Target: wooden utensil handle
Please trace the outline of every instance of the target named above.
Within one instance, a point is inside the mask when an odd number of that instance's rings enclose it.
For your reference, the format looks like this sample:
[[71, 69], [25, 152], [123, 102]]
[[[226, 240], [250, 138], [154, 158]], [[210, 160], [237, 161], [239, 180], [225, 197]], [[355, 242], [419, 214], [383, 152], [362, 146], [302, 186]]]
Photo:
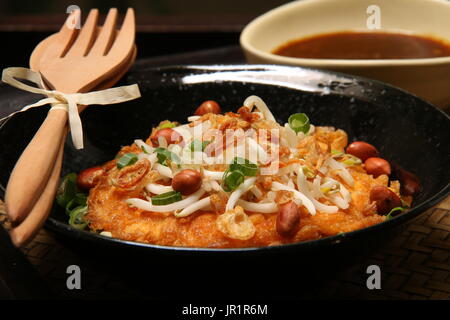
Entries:
[[5, 204], [7, 213], [12, 222], [16, 224], [23, 220], [36, 202], [48, 181], [61, 145], [62, 137], [65, 141], [65, 129], [68, 116], [66, 110], [55, 109], [50, 111], [39, 129], [18, 160], [10, 176], [7, 187], [5, 197]]
[[45, 187], [42, 193], [27, 216], [17, 227], [12, 229], [10, 232], [11, 240], [17, 248], [25, 245], [34, 238], [44, 224], [49, 214], [57, 191], [62, 164], [65, 142], [67, 131], [65, 131], [59, 147], [57, 157], [52, 167], [52, 171]]

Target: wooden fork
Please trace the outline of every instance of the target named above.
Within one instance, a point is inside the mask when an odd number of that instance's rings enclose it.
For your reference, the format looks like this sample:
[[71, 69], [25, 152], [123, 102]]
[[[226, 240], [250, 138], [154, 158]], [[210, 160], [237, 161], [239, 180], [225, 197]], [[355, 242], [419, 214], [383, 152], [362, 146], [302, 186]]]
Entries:
[[[64, 148], [67, 132], [66, 130], [61, 141], [61, 145], [52, 171], [45, 187], [34, 205], [22, 222], [17, 226], [10, 230], [10, 234], [11, 240], [16, 247], [21, 247], [25, 245], [35, 237], [44, 224], [49, 214], [56, 195], [56, 192], [58, 187], [63, 158]], [[126, 72], [134, 63], [137, 54], [137, 50], [135, 47], [130, 59], [122, 70], [111, 78], [106, 80], [97, 86], [94, 90], [100, 90], [112, 87], [116, 83], [119, 81]], [[30, 68], [38, 72], [39, 68], [39, 57], [35, 57], [33, 61], [30, 60]]]
[[[51, 87], [59, 91], [66, 93], [85, 92], [90, 90], [123, 67], [126, 61], [134, 47], [135, 33], [135, 24], [134, 11], [130, 8], [128, 10], [120, 31], [116, 32], [117, 9], [110, 9], [100, 33], [96, 37], [98, 14], [97, 10], [92, 10], [80, 32], [76, 29], [70, 27], [65, 23], [58, 34], [58, 39], [47, 49], [40, 62], [40, 71], [46, 83]], [[22, 221], [34, 205], [44, 189], [51, 174], [60, 149], [68, 116], [66, 110], [54, 109], [48, 113], [47, 117], [17, 162], [10, 176], [5, 196], [6, 212], [15, 225]], [[72, 13], [68, 20], [81, 15], [79, 10]]]

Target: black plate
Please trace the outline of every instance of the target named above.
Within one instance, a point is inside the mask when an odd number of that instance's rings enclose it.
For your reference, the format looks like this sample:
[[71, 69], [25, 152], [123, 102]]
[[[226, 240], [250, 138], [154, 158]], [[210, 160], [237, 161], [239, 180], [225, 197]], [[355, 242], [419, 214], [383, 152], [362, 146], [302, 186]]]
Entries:
[[[164, 119], [185, 122], [187, 118], [203, 100], [217, 100], [226, 111], [238, 109], [248, 95], [258, 95], [264, 99], [278, 120], [284, 123], [290, 114], [303, 111], [308, 114], [313, 124], [331, 126], [344, 129], [348, 133], [350, 140], [364, 140], [376, 145], [384, 158], [394, 161], [418, 175], [424, 187], [415, 200], [413, 209], [389, 221], [361, 230], [313, 241], [273, 247], [234, 249], [213, 249], [166, 247], [118, 240], [71, 228], [67, 223], [67, 217], [55, 208], [47, 224], [48, 228], [62, 237], [90, 247], [89, 252], [96, 246], [116, 250], [120, 248], [130, 252], [174, 254], [235, 255], [255, 255], [279, 252], [320, 252], [321, 248], [332, 248], [339, 244], [347, 243], [362, 249], [364, 240], [382, 237], [394, 227], [405, 223], [439, 202], [449, 193], [450, 167], [449, 145], [450, 137], [448, 116], [432, 105], [404, 91], [382, 83], [352, 76], [310, 69], [276, 66], [251, 66], [243, 65], [221, 66], [181, 66], [158, 68], [146, 68], [144, 63], [138, 63], [128, 75], [124, 83], [138, 83], [142, 93], [142, 98], [131, 102], [106, 107], [98, 106], [89, 108], [82, 114], [84, 130], [85, 150], [74, 151], [69, 140], [66, 146], [63, 173], [77, 171], [112, 159], [122, 145], [130, 144], [135, 138], [147, 138], [152, 128]], [[13, 165], [45, 116], [45, 107], [17, 115], [5, 124], [0, 131], [0, 161], [1, 165], [0, 182], [5, 186]], [[30, 102], [31, 96], [18, 91], [11, 94], [10, 89], [2, 88], [9, 100], [0, 102], [21, 105]]]

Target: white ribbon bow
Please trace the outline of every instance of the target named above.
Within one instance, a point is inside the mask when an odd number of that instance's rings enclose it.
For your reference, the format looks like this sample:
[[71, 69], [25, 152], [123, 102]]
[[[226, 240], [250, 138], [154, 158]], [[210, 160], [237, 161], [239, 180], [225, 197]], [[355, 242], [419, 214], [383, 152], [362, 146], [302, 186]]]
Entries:
[[[53, 109], [62, 109], [68, 112], [69, 125], [74, 146], [77, 149], [83, 149], [83, 136], [82, 125], [77, 105], [106, 105], [119, 103], [139, 98], [141, 95], [137, 84], [124, 86], [86, 93], [78, 93], [68, 94], [53, 90], [45, 90], [40, 73], [31, 70], [26, 68], [16, 67], [3, 69], [2, 77], [2, 81], [17, 88], [30, 92], [45, 95], [48, 97], [40, 100], [33, 104], [28, 105], [4, 118], [0, 119], [1, 122], [11, 117], [17, 113], [26, 111], [31, 108], [38, 107], [47, 104], [51, 104]], [[28, 80], [39, 87], [30, 86], [16, 79]]]

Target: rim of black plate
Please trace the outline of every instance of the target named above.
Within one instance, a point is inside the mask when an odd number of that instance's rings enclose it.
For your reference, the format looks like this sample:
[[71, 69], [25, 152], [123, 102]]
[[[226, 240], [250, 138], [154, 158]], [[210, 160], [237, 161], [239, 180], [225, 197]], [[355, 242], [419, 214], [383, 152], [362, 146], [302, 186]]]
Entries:
[[[376, 232], [380, 230], [395, 227], [417, 216], [437, 204], [450, 194], [450, 182], [447, 185], [431, 197], [404, 213], [384, 222], [361, 229], [337, 235], [314, 240], [271, 246], [261, 247], [229, 248], [210, 248], [165, 246], [125, 240], [103, 236], [89, 231], [79, 230], [50, 216], [46, 223], [46, 227], [50, 230], [56, 233], [61, 233], [74, 239], [80, 239], [93, 241], [102, 244], [109, 245], [113, 243], [123, 247], [133, 247], [139, 249], [148, 249], [166, 252], [193, 252], [216, 253], [234, 253], [275, 251], [288, 249], [301, 248], [313, 248], [339, 244], [369, 233]], [[364, 82], [377, 84], [383, 87], [391, 88], [404, 94], [415, 98], [426, 104], [432, 110], [443, 116], [450, 122], [450, 117], [442, 110], [430, 103], [417, 96], [402, 89], [376, 80], [325, 70], [316, 69], [307, 67], [297, 67], [274, 65], [216, 64], [212, 65], [171, 65], [159, 67], [145, 67], [145, 72], [168, 72], [177, 70], [186, 72], [193, 71], [202, 72], [215, 71], [213, 72], [246, 70], [251, 71], [280, 71], [288, 69], [308, 70], [313, 72], [337, 76], [349, 80], [358, 80]], [[3, 198], [5, 188], [0, 183], [0, 192]], [[145, 59], [136, 61], [136, 65], [145, 64]]]

